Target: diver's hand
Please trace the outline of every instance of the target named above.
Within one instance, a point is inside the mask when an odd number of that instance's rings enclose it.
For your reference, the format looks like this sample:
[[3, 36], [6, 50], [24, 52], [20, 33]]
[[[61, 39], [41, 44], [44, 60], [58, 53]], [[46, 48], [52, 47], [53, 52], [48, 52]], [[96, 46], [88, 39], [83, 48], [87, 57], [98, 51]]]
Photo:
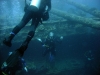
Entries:
[[24, 12], [26, 12], [29, 6], [27, 3], [24, 8]]
[[63, 40], [63, 36], [61, 36], [60, 39]]
[[41, 46], [43, 47], [47, 46], [45, 45], [45, 44]]
[[1, 67], [2, 70], [4, 68], [7, 67], [7, 63], [5, 61]]
[[44, 14], [48, 13], [47, 9], [46, 11], [45, 9]]
[[43, 41], [39, 38], [36, 39], [41, 42]]
[[25, 66], [24, 69], [27, 73], [28, 71], [28, 70]]

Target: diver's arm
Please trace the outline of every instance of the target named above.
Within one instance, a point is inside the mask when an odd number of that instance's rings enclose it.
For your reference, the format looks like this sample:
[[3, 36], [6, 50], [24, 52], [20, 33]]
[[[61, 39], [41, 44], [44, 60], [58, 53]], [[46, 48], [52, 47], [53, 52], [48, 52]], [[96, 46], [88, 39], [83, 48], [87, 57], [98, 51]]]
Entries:
[[63, 36], [62, 37], [61, 35], [60, 40], [63, 40]]
[[42, 38], [37, 38], [37, 39], [41, 44], [42, 45], [45, 43], [40, 39]]
[[47, 11], [50, 11], [51, 9], [51, 0], [48, 0], [47, 5], [48, 6]]
[[30, 5], [31, 1], [32, 0], [25, 0], [25, 5]]
[[25, 7], [29, 6], [28, 2], [26, 1], [28, 0], [25, 0]]
[[42, 41], [39, 37], [37, 40], [41, 42], [42, 42]]
[[24, 69], [27, 73], [28, 71], [27, 67], [24, 67]]
[[24, 9], [25, 13], [27, 9], [28, 8], [30, 3], [29, 4], [29, 0], [27, 3], [27, 0], [25, 0], [25, 5]]
[[39, 38], [36, 39], [40, 42], [43, 47], [44, 47], [46, 46], [45, 42], [46, 42], [46, 38], [45, 41], [44, 41], [43, 41]]
[[63, 36], [60, 36], [60, 38], [56, 38], [55, 42], [56, 41], [55, 43], [60, 43], [61, 45], [63, 38]]

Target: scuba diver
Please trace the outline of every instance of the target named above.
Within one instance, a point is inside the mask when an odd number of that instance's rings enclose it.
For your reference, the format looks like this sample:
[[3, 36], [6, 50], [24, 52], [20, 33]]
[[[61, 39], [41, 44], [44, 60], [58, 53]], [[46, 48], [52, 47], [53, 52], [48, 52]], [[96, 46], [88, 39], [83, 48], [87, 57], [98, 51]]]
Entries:
[[49, 54], [49, 60], [50, 62], [54, 62], [54, 61], [56, 54], [56, 43], [60, 42], [60, 44], [63, 39], [63, 36], [60, 37], [60, 40], [59, 40], [55, 38], [54, 37], [54, 33], [52, 32], [50, 32], [49, 36], [46, 37], [45, 41], [42, 41], [39, 37], [37, 40], [41, 42], [42, 46], [46, 49], [45, 50], [43, 54], [43, 56], [47, 56], [45, 55]]
[[90, 50], [88, 51], [86, 51], [84, 55], [85, 55], [86, 59], [89, 61], [93, 60], [94, 59], [93, 55], [94, 56], [92, 51]]
[[[29, 43], [33, 37], [35, 33], [35, 31], [39, 23], [42, 23], [40, 22], [48, 20], [49, 16], [49, 12], [51, 9], [51, 0], [31, 0], [29, 6], [27, 3], [26, 5], [24, 11], [25, 9], [25, 13], [22, 19], [18, 25], [14, 27], [12, 31], [8, 37], [3, 40], [3, 44], [5, 44], [7, 46], [11, 47], [12, 45], [11, 41], [12, 41], [16, 34], [24, 27], [25, 27], [25, 26], [32, 18], [32, 21], [31, 26], [32, 26], [28, 34], [28, 35], [25, 40], [22, 44], [23, 47], [27, 47]], [[26, 3], [26, 0], [25, 1]]]
[[[25, 3], [25, 7], [24, 9], [25, 13], [22, 19], [18, 25], [14, 27], [12, 31], [8, 37], [3, 40], [3, 44], [5, 44], [7, 46], [11, 47], [12, 45], [11, 41], [12, 41], [16, 34], [24, 27], [25, 27], [25, 26], [32, 18], [32, 21], [31, 26], [32, 26], [28, 34], [28, 35], [24, 41], [19, 48], [12, 53], [8, 58], [6, 61], [6, 62], [8, 65], [7, 64], [8, 69], [10, 67], [16, 66], [15, 65], [18, 61], [19, 59], [18, 58], [23, 56], [24, 54], [24, 53], [28, 47], [29, 42], [30, 42], [33, 37], [35, 33], [36, 27], [37, 29], [38, 24], [42, 22], [42, 20], [45, 21], [49, 19], [49, 12], [51, 9], [51, 0], [31, 0], [29, 4], [30, 5], [26, 4]], [[25, 2], [26, 3], [26, 0], [25, 1]]]
[[[5, 64], [4, 68], [2, 67], [0, 71], [0, 75], [5, 75], [5, 73], [8, 73], [8, 74], [9, 75], [9, 72], [10, 72], [14, 71], [12, 70], [16, 68], [13, 67], [16, 66], [19, 60], [19, 58], [21, 58], [24, 54], [25, 51], [28, 47], [29, 42], [30, 42], [33, 37], [35, 33], [35, 31], [37, 27], [39, 24], [40, 23], [42, 23], [42, 21], [45, 21], [49, 19], [49, 12], [51, 9], [51, 0], [31, 0], [28, 6], [28, 3], [26, 7], [25, 5], [24, 11], [25, 9], [25, 13], [22, 19], [18, 25], [14, 27], [9, 36], [3, 40], [3, 44], [5, 44], [7, 46], [11, 47], [12, 45], [12, 41], [16, 34], [24, 27], [25, 27], [26, 24], [31, 20], [32, 20], [31, 25], [32, 26], [28, 34], [28, 35], [24, 41], [18, 49], [13, 52], [3, 64], [4, 66]], [[25, 1], [26, 3], [26, 0]]]
[[[8, 59], [13, 56], [13, 53], [11, 52], [9, 52], [9, 56], [7, 60], [5, 61], [1, 67], [0, 72], [1, 70], [0, 75], [14, 75], [19, 71], [24, 71], [23, 75], [26, 71], [27, 72], [29, 71], [27, 70], [25, 61], [22, 57], [18, 56], [20, 57], [17, 57], [16, 61], [17, 59], [16, 63], [15, 61], [13, 62]], [[12, 58], [12, 60], [13, 60], [13, 59]], [[14, 62], [15, 62], [15, 63], [14, 64]]]
[[84, 69], [85, 72], [84, 73], [88, 74], [86, 75], [91, 75], [89, 74], [94, 75], [95, 75], [94, 72], [95, 71], [94, 68], [95, 58], [93, 50], [89, 50], [84, 53], [85, 59], [85, 63], [84, 67], [85, 71]]

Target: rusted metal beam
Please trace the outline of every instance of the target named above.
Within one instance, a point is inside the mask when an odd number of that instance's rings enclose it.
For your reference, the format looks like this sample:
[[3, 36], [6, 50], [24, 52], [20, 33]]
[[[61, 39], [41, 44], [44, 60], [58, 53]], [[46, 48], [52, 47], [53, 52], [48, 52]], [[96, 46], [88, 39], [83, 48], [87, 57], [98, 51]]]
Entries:
[[72, 14], [70, 14], [66, 12], [55, 9], [52, 9], [51, 13], [64, 18], [67, 20], [71, 21], [69, 22], [79, 23], [85, 26], [92, 27], [90, 28], [100, 29], [100, 21], [96, 21], [91, 18], [87, 18], [79, 16]]
[[85, 5], [74, 2], [70, 0], [66, 0], [66, 2], [82, 10], [95, 16], [99, 18], [100, 18], [100, 10], [99, 10], [95, 8], [91, 8]]

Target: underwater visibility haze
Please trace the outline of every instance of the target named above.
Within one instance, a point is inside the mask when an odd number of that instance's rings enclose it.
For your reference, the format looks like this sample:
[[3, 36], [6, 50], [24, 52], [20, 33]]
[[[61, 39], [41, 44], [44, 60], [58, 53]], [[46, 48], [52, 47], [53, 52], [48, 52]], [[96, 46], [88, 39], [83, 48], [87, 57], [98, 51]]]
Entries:
[[[18, 75], [100, 75], [100, 0], [51, 0], [51, 9], [49, 13], [49, 19], [40, 23], [36, 29], [34, 36], [30, 42], [23, 56], [24, 59], [26, 63], [26, 65], [28, 72], [23, 72], [19, 71], [15, 74]], [[25, 39], [28, 33], [31, 28], [31, 21], [29, 21], [27, 25], [21, 29], [19, 33], [15, 36], [12, 42], [12, 46], [8, 47], [1, 42], [10, 34], [10, 33], [13, 29], [21, 20], [24, 14], [25, 0], [0, 0], [0, 65], [1, 67], [3, 63], [9, 56], [9, 52], [13, 52], [20, 47], [22, 43]], [[50, 36], [49, 41], [53, 35], [55, 37], [47, 46], [48, 41], [44, 44], [43, 44], [48, 36]], [[52, 42], [57, 41], [54, 43]]]

